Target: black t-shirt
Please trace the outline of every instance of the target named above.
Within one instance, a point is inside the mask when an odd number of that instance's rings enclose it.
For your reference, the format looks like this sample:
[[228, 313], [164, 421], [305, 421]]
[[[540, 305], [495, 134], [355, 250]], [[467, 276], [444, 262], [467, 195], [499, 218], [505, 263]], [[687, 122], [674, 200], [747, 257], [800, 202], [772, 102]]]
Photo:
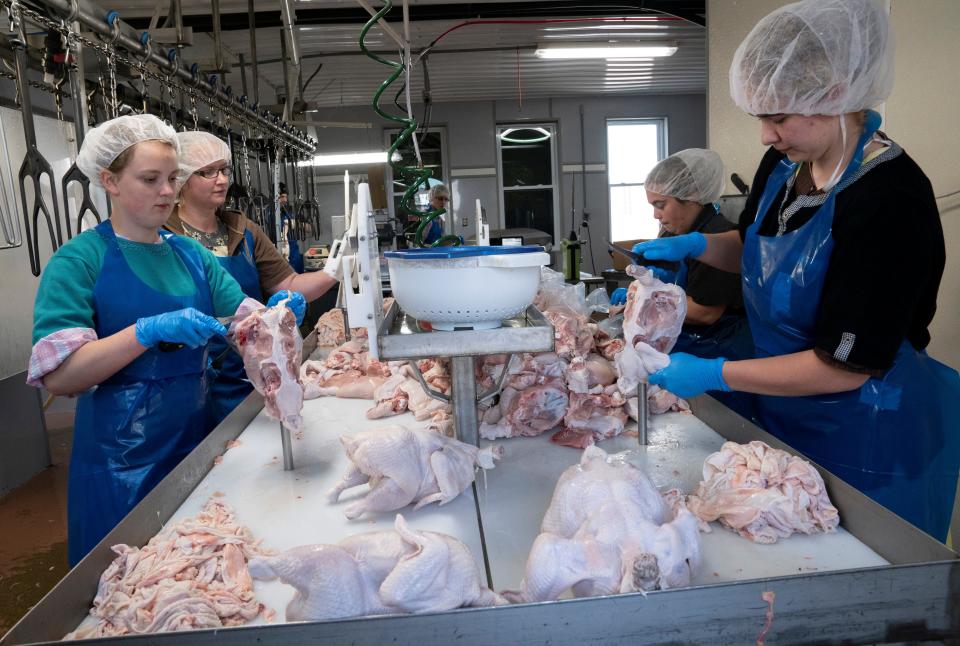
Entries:
[[[878, 156], [864, 163], [853, 182], [842, 185], [837, 197], [832, 232], [834, 244], [825, 278], [816, 325], [814, 349], [821, 358], [850, 370], [879, 376], [889, 369], [904, 338], [920, 351], [930, 343], [928, 328], [936, 309], [936, 298], [945, 264], [945, 246], [942, 227], [931, 184], [921, 169], [895, 142]], [[789, 215], [784, 231], [793, 231], [807, 223], [819, 207], [822, 197], [793, 195], [790, 185], [780, 190], [759, 227], [758, 235], [775, 236], [781, 226], [780, 210]], [[738, 224], [742, 239], [751, 224], [768, 177], [784, 155], [771, 147], [762, 159]], [[783, 200], [788, 187], [792, 195]]]
[[[687, 277], [686, 294], [699, 304], [705, 306], [725, 306], [725, 313], [742, 313], [741, 277], [739, 273], [726, 272], [693, 259], [687, 259]], [[734, 225], [727, 220], [710, 205], [706, 205], [693, 223], [690, 231], [707, 234], [727, 232], [734, 229]]]

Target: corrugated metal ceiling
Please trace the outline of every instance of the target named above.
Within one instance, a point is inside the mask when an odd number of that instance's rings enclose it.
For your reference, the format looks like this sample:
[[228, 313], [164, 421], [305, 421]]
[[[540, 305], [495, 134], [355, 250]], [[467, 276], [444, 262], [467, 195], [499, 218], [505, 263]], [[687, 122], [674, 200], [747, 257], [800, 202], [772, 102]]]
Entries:
[[[587, 7], [555, 2], [479, 3], [454, 3], [443, 0], [419, 0], [411, 4], [410, 42], [414, 51], [420, 51], [445, 32], [471, 16], [511, 19], [506, 5], [516, 6], [516, 17], [525, 20], [575, 18], [583, 21], [534, 24], [473, 24], [451, 31], [431, 51], [426, 64], [433, 101], [439, 102], [490, 99], [531, 99], [565, 96], [652, 93], [703, 93], [706, 87], [705, 26], [646, 8], [654, 3], [632, 3], [628, 11], [596, 3]], [[354, 1], [296, 2], [297, 35], [304, 81], [308, 81], [303, 98], [314, 108], [368, 104], [379, 85], [391, 70], [360, 54], [357, 39], [363, 23]], [[537, 42], [674, 40], [679, 50], [668, 58], [620, 60], [541, 60], [533, 55]], [[256, 2], [257, 24], [278, 24], [256, 29], [260, 83], [268, 83], [283, 95], [283, 83], [278, 2]], [[233, 66], [225, 81], [239, 91], [241, 83], [238, 54], [250, 59], [250, 33], [246, 22], [247, 2], [221, 1], [223, 54]], [[211, 6], [208, 2], [183, 2], [184, 21], [194, 29], [194, 45], [183, 52], [186, 60], [210, 63], [215, 57], [210, 22]], [[151, 0], [100, 0], [100, 7], [120, 10], [125, 20], [143, 29], [156, 4]], [[396, 43], [377, 26], [368, 33], [367, 46], [392, 60], [398, 60]], [[411, 88], [415, 102], [422, 97], [424, 78], [422, 65], [414, 68]], [[596, 21], [599, 16], [641, 18], [643, 22], [615, 23]], [[697, 2], [676, 2], [684, 15], [696, 17]], [[402, 22], [391, 20], [390, 24], [398, 34], [403, 32]], [[671, 2], [660, 2], [655, 5], [669, 12]]]

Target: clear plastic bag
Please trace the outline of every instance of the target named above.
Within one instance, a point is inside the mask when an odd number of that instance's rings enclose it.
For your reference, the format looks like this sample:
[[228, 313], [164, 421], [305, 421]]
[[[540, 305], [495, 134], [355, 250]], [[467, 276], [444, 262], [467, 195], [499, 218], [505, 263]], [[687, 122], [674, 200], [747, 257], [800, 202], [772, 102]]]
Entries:
[[593, 290], [586, 298], [586, 302], [591, 311], [596, 312], [608, 313], [610, 308], [610, 300], [608, 295], [606, 289], [601, 287]]

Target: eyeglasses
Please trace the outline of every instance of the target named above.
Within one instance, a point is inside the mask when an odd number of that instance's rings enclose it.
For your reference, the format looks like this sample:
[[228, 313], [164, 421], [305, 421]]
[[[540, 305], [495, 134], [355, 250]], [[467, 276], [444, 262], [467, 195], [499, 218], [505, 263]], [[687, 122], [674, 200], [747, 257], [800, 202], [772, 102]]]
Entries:
[[193, 174], [209, 180], [216, 179], [219, 174], [222, 174], [229, 181], [233, 175], [233, 168], [229, 166], [224, 166], [226, 167], [211, 169], [205, 169], [193, 172]]

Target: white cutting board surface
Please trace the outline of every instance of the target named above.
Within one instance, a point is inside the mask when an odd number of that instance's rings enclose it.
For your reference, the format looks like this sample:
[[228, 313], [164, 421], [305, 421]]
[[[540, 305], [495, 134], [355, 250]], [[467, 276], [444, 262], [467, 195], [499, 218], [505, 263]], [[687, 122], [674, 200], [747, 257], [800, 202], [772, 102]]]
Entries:
[[[560, 474], [568, 467], [579, 462], [581, 450], [552, 444], [547, 433], [537, 437], [505, 439], [491, 443], [503, 446], [505, 455], [487, 476], [478, 478], [478, 494], [494, 587], [499, 590], [520, 588], [527, 557]], [[713, 532], [701, 535], [702, 563], [693, 580], [695, 585], [884, 565], [889, 563], [842, 528], [832, 534], [796, 535], [772, 545], [760, 545], [743, 538], [713, 522]], [[619, 436], [602, 442], [598, 445], [610, 454], [626, 450], [628, 461], [646, 472], [661, 491], [678, 488], [685, 493], [694, 492], [702, 477], [702, 466], [706, 457], [720, 448], [724, 439], [692, 414], [669, 413], [652, 417], [649, 429], [649, 446], [640, 447], [635, 437]], [[636, 430], [633, 422], [627, 430]]]
[[[350, 521], [343, 514], [344, 507], [366, 493], [368, 486], [362, 485], [344, 492], [339, 503], [329, 504], [324, 496], [342, 477], [350, 465], [338, 437], [397, 424], [410, 428], [426, 428], [427, 422], [417, 422], [410, 413], [379, 420], [366, 420], [365, 413], [373, 401], [326, 397], [304, 402], [303, 431], [292, 439], [295, 470], [286, 473], [283, 469], [279, 423], [261, 411], [238, 438], [240, 444], [226, 452], [221, 463], [213, 468], [167, 523], [175, 523], [198, 512], [214, 493], [224, 493], [220, 499], [233, 508], [238, 522], [249, 527], [254, 537], [263, 539], [263, 546], [279, 550], [307, 544], [335, 543], [353, 534], [392, 529], [396, 513], [402, 513], [412, 528], [446, 533], [461, 540], [469, 547], [485, 580], [481, 543], [471, 488], [441, 508], [434, 504], [413, 512], [411, 505], [396, 512], [369, 515]], [[279, 582], [255, 582], [254, 590], [260, 601], [277, 612], [275, 622], [283, 622], [287, 603], [293, 598], [294, 589]], [[259, 617], [254, 623], [264, 623]]]

